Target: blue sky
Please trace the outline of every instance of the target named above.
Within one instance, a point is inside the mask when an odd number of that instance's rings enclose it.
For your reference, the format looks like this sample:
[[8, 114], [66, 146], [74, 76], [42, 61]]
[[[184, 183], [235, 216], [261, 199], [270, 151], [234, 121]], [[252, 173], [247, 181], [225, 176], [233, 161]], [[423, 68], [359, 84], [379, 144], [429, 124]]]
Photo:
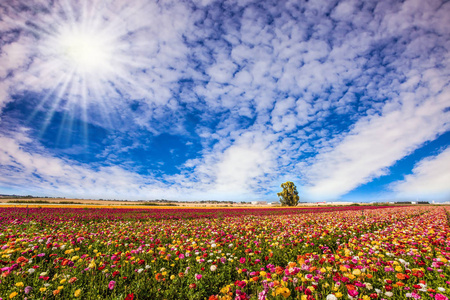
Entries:
[[442, 201], [450, 198], [450, 1], [226, 1], [88, 1], [9, 1], [0, 5], [0, 193], [91, 198], [124, 199], [225, 200], [274, 200], [282, 182], [289, 180], [297, 185], [302, 201], [345, 200], [359, 201], [420, 199]]

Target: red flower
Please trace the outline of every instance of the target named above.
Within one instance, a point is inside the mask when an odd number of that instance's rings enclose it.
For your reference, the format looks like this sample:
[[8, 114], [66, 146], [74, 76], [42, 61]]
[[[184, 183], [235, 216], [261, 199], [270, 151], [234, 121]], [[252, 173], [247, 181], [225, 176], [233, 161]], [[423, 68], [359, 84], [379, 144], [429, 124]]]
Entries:
[[134, 294], [132, 293], [130, 294], [128, 294], [124, 300], [133, 300], [134, 298]]

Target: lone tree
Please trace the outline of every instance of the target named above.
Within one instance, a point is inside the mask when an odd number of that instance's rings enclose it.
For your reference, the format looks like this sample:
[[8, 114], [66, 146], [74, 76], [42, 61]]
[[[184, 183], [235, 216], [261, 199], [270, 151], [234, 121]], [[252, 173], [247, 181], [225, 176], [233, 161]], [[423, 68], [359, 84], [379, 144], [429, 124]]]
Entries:
[[288, 181], [280, 185], [284, 189], [279, 193], [276, 194], [279, 196], [280, 200], [282, 206], [297, 206], [299, 199], [298, 193], [296, 187], [293, 182]]

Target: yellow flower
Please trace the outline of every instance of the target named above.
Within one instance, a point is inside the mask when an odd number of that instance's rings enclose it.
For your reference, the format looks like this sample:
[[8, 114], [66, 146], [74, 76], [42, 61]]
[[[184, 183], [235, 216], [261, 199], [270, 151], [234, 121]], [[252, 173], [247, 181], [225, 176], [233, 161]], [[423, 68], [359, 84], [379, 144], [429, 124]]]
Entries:
[[44, 287], [43, 287], [41, 289], [40, 287], [40, 292], [44, 292], [48, 289]]
[[14, 298], [18, 293], [16, 292], [12, 292], [9, 296], [10, 299]]
[[342, 297], [342, 293], [341, 292], [337, 292], [336, 294], [335, 292], [335, 296], [338, 298], [341, 298]]
[[17, 287], [23, 287], [24, 286], [23, 282], [19, 282], [15, 284]]
[[59, 287], [56, 289], [61, 290], [63, 289], [63, 286], [57, 286]]
[[67, 280], [66, 279], [62, 279], [60, 282], [60, 284], [64, 284]]
[[401, 266], [396, 266], [395, 269], [395, 271], [400, 272], [402, 272], [402, 270]]
[[75, 261], [79, 259], [79, 256], [74, 256], [70, 259], [73, 261]]
[[363, 298], [363, 300], [370, 300], [370, 297], [366, 295], [364, 295]]
[[172, 280], [174, 280], [175, 279], [175, 275], [171, 275], [170, 278]]
[[285, 288], [280, 288], [280, 293], [285, 299], [289, 297], [291, 294], [290, 290], [288, 288], [284, 287]]
[[353, 275], [357, 276], [361, 275], [361, 271], [358, 269], [354, 269], [352, 272]]
[[301, 298], [301, 300], [307, 300], [307, 295], [302, 295]]
[[74, 293], [75, 298], [76, 297], [79, 297], [81, 293], [81, 289], [77, 289]]

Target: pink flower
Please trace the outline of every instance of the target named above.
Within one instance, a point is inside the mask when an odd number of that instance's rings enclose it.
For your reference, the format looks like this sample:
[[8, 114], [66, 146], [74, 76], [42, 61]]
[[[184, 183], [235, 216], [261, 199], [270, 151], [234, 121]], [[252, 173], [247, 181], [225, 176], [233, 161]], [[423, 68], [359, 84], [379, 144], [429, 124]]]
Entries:
[[108, 288], [111, 290], [113, 290], [115, 286], [116, 282], [114, 281], [110, 281], [108, 285]]
[[202, 278], [202, 274], [195, 274], [195, 276], [196, 280], [200, 280]]
[[358, 294], [359, 293], [355, 290], [348, 290], [348, 294], [352, 297], [356, 297]]
[[435, 297], [436, 300], [448, 300], [448, 297], [445, 296], [441, 294], [436, 294]]
[[246, 262], [246, 258], [242, 257], [243, 258], [239, 258], [241, 259], [239, 260], [241, 264], [244, 264]]

